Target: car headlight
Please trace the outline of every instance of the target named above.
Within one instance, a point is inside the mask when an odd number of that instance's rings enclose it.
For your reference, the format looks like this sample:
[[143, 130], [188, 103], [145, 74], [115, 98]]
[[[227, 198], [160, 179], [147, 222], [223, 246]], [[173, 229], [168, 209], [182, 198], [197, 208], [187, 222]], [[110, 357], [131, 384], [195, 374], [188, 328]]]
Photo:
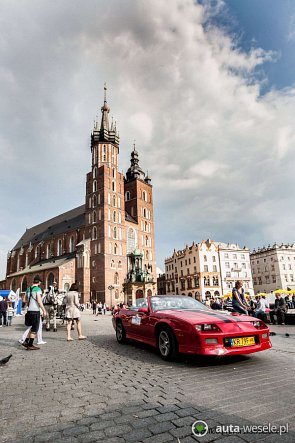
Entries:
[[252, 322], [251, 322], [255, 328], [259, 329], [261, 326], [261, 322], [259, 321], [254, 321]]
[[220, 332], [220, 328], [215, 324], [198, 324], [196, 325], [195, 326], [196, 330], [200, 332], [209, 332], [211, 331], [216, 332], [216, 331]]

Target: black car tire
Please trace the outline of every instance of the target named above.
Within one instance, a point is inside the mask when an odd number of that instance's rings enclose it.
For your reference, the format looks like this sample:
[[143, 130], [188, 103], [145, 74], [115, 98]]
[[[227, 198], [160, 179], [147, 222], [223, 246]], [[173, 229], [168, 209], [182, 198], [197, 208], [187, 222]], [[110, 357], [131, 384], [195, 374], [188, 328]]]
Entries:
[[123, 344], [127, 343], [126, 333], [123, 325], [120, 319], [116, 323], [116, 338], [118, 342], [118, 343]]
[[173, 360], [177, 357], [178, 353], [178, 344], [174, 334], [172, 330], [168, 327], [161, 327], [161, 328], [158, 333], [157, 338], [157, 347], [161, 356], [161, 358], [167, 361]]

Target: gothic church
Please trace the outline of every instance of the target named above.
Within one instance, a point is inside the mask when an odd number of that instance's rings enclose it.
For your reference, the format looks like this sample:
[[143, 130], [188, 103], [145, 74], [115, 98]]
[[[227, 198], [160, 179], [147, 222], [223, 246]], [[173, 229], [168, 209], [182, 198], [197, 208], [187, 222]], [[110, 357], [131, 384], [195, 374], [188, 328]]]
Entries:
[[109, 123], [110, 109], [107, 102], [105, 86], [101, 122], [95, 121], [91, 137], [91, 170], [86, 177], [86, 189], [85, 204], [26, 230], [8, 256], [5, 287], [14, 290], [20, 288], [23, 294], [36, 275], [42, 278], [44, 289], [57, 280], [59, 289], [67, 291], [73, 282], [77, 282], [82, 301], [86, 302], [95, 299], [111, 305], [120, 302], [133, 302], [138, 298], [156, 293], [156, 270], [154, 236], [153, 198], [151, 180], [140, 167], [138, 153], [135, 146], [131, 154], [131, 164], [125, 176], [118, 169], [119, 147], [119, 137], [115, 123]]

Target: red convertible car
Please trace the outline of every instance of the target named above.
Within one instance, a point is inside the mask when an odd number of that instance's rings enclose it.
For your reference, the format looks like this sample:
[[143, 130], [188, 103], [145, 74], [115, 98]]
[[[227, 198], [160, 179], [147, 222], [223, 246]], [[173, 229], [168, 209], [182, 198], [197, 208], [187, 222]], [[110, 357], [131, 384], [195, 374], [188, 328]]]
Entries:
[[152, 296], [145, 299], [138, 299], [135, 306], [121, 310], [114, 314], [112, 321], [116, 334], [117, 341], [122, 344], [131, 339], [146, 343], [158, 348], [162, 358], [166, 360], [174, 359], [178, 353], [182, 353], [217, 356], [228, 355], [247, 354], [269, 349], [272, 345], [269, 338], [269, 329], [263, 321], [246, 315], [232, 315], [223, 311], [213, 311], [201, 303], [187, 296]]

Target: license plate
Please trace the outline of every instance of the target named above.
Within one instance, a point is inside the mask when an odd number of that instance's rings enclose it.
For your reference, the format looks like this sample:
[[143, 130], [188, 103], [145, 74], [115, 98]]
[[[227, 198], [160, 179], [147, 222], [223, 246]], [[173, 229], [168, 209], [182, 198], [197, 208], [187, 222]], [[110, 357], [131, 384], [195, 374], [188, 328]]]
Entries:
[[141, 317], [139, 316], [133, 316], [131, 320], [131, 323], [135, 325], [140, 325], [141, 323]]
[[231, 339], [231, 343], [232, 347], [238, 347], [255, 345], [255, 337], [253, 336], [254, 337], [249, 337], [235, 338]]

